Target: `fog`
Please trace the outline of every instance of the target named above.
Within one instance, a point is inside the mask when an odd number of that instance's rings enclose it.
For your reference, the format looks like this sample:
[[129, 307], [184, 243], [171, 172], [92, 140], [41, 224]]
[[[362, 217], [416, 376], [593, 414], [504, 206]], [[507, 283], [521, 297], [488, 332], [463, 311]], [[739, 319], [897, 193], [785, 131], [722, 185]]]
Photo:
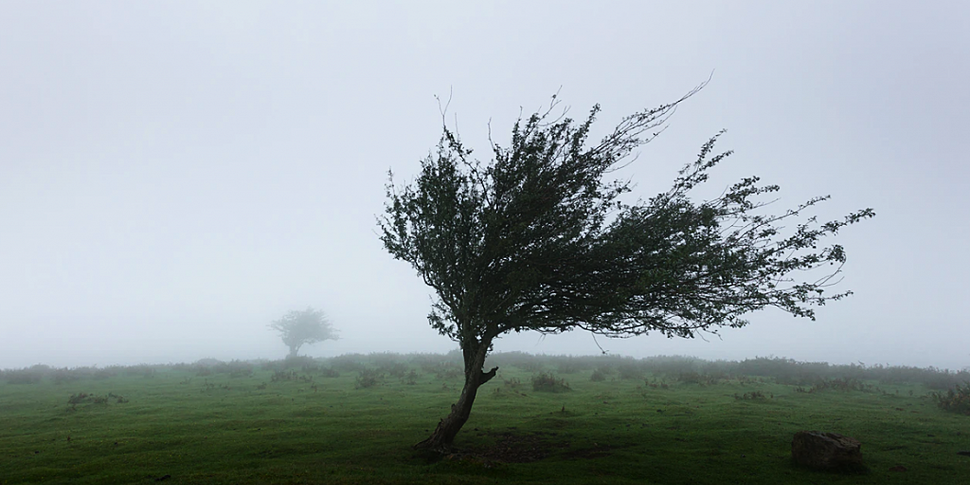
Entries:
[[729, 130], [718, 146], [736, 153], [716, 170], [708, 188], [716, 191], [751, 174], [782, 187], [778, 207], [791, 207], [815, 195], [832, 194], [817, 213], [822, 220], [871, 206], [878, 216], [841, 232], [836, 239], [849, 253], [841, 288], [855, 291], [851, 298], [822, 307], [815, 322], [768, 310], [750, 315], [750, 326], [688, 341], [653, 335], [613, 341], [577, 331], [554, 337], [525, 333], [499, 339], [494, 350], [579, 355], [606, 352], [639, 357], [676, 353], [717, 360], [779, 355], [799, 360], [962, 368], [970, 365], [968, 320], [970, 170], [963, 144], [970, 83], [970, 4], [963, 2], [565, 2], [275, 2], [49, 2], [26, 0], [0, 3], [0, 368], [189, 362], [208, 357], [222, 359], [283, 358], [287, 349], [267, 325], [287, 312], [312, 306], [326, 311], [342, 339], [303, 347], [300, 353], [324, 357], [351, 352], [445, 352], [457, 346], [427, 325], [430, 291], [408, 264], [391, 259], [378, 240], [375, 215], [382, 213], [389, 168], [399, 183], [410, 181], [441, 133], [441, 116], [435, 96], [451, 100], [447, 116], [479, 157], [488, 157], [488, 130], [502, 144], [517, 116], [541, 108], [555, 92], [578, 118], [599, 102], [603, 109], [596, 128], [600, 134], [633, 111], [671, 101], [711, 77], [707, 87], [680, 107], [664, 132], [621, 175], [636, 182], [635, 194], [645, 198], [667, 189], [680, 166], [695, 159], [701, 144], [723, 127]]

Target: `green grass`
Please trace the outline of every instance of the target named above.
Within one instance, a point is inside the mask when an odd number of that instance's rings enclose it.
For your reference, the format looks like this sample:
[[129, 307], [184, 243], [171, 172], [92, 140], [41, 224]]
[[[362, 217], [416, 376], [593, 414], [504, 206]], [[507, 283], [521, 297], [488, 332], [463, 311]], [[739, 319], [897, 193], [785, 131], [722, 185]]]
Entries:
[[[592, 366], [562, 367], [562, 374], [549, 362], [535, 360], [502, 366], [497, 377], [481, 389], [472, 415], [455, 444], [466, 453], [436, 460], [412, 450], [410, 445], [425, 438], [455, 400], [462, 384], [451, 363], [423, 364], [405, 357], [395, 367], [379, 357], [329, 361], [341, 375], [327, 378], [317, 366], [290, 369], [289, 379], [273, 380], [274, 368], [256, 365], [251, 373], [210, 372], [201, 367], [169, 366], [150, 371], [89, 372], [77, 380], [44, 378], [35, 383], [0, 383], [0, 483], [150, 483], [169, 475], [162, 483], [503, 483], [810, 484], [970, 483], [970, 458], [956, 453], [970, 448], [970, 417], [939, 410], [923, 384], [866, 382], [866, 390], [799, 392], [798, 386], [778, 384], [774, 378], [720, 378], [699, 382], [685, 374], [643, 372], [641, 378], [622, 379], [616, 371], [600, 382], [591, 382]], [[868, 474], [841, 475], [810, 471], [791, 464], [790, 439], [799, 429], [838, 432], [860, 440]], [[570, 389], [554, 393], [533, 391], [532, 378], [544, 370], [565, 381]], [[378, 384], [360, 389], [359, 368], [377, 369]], [[96, 396], [111, 396], [104, 405], [88, 399], [72, 407], [67, 399], [81, 392]], [[889, 471], [898, 465], [906, 472]]]

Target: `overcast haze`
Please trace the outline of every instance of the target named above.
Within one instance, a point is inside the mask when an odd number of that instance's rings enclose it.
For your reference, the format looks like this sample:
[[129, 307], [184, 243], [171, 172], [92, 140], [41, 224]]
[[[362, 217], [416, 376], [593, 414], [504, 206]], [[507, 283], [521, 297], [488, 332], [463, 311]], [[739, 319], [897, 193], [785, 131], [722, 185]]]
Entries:
[[[288, 350], [266, 325], [289, 311], [313, 306], [325, 310], [343, 339], [304, 347], [301, 354], [328, 356], [351, 352], [444, 352], [457, 347], [426, 324], [431, 294], [407, 263], [391, 259], [378, 240], [375, 215], [382, 213], [388, 168], [399, 183], [410, 181], [441, 133], [437, 96], [453, 96], [447, 115], [479, 157], [488, 157], [488, 122], [498, 144], [506, 140], [517, 115], [540, 108], [557, 91], [573, 117], [582, 117], [595, 102], [604, 108], [594, 131], [601, 135], [626, 114], [673, 100], [714, 74], [709, 85], [679, 108], [665, 133], [639, 151], [639, 158], [623, 171], [643, 199], [667, 189], [680, 166], [694, 159], [701, 144], [723, 127], [729, 130], [717, 147], [737, 152], [715, 171], [708, 190], [718, 191], [744, 175], [782, 186], [779, 210], [818, 194], [833, 196], [817, 211], [822, 220], [871, 206], [878, 215], [838, 234], [849, 255], [841, 288], [856, 295], [821, 308], [815, 323], [770, 310], [751, 315], [751, 326], [701, 340], [670, 340], [658, 335], [598, 342], [611, 353], [623, 355], [687, 354], [715, 360], [773, 355], [811, 361], [884, 363], [959, 368], [970, 366], [968, 311], [970, 177], [965, 146], [970, 90], [970, 2], [800, 2], [454, 2], [56, 2], [0, 0], [0, 368], [182, 362], [208, 357], [223, 359], [282, 358]], [[594, 354], [600, 352], [588, 333], [545, 337], [530, 333], [500, 339], [494, 350], [557, 354]]]

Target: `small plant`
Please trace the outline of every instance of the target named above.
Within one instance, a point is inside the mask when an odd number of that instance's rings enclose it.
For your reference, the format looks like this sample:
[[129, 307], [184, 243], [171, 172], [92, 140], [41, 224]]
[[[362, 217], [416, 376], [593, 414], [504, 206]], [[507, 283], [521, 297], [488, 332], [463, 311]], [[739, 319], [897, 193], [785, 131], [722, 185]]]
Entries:
[[494, 391], [497, 396], [506, 396], [510, 395], [517, 396], [525, 396], [526, 394], [522, 392], [522, 382], [518, 378], [504, 379], [501, 385], [495, 387]]
[[677, 378], [681, 382], [687, 384], [694, 384], [703, 385], [707, 380], [704, 376], [699, 373], [695, 371], [686, 371], [678, 374]]
[[94, 404], [103, 405], [107, 405], [110, 398], [116, 398], [118, 403], [125, 403], [129, 401], [121, 396], [110, 393], [104, 396], [99, 396], [82, 392], [80, 393], [72, 394], [68, 399], [68, 403], [72, 411], [76, 411], [76, 405], [86, 402], [91, 402]]
[[88, 399], [90, 396], [86, 393], [81, 392], [81, 393], [72, 394], [68, 399], [68, 403], [73, 410], [76, 406], [76, 405], [81, 403]]
[[649, 387], [653, 389], [658, 389], [656, 388], [665, 389], [669, 389], [669, 385], [664, 381], [659, 381], [655, 378], [651, 381], [645, 381], [645, 384]]
[[563, 392], [571, 390], [570, 386], [566, 383], [564, 379], [558, 379], [551, 374], [543, 372], [532, 377], [532, 386], [534, 391], [539, 392]]
[[806, 389], [801, 386], [795, 388], [795, 392], [810, 393], [829, 390], [836, 390], [846, 392], [852, 391], [867, 392], [873, 392], [873, 386], [865, 383], [857, 379], [853, 378], [840, 377], [840, 378], [817, 380], [811, 388]]
[[355, 389], [369, 388], [374, 387], [381, 383], [384, 377], [384, 374], [379, 374], [376, 370], [370, 369], [364, 369], [360, 371], [355, 383]]
[[751, 391], [740, 395], [735, 392], [734, 397], [737, 400], [753, 400], [762, 401], [766, 400], [770, 398], [774, 398], [773, 394], [766, 395], [761, 391]]
[[408, 385], [416, 385], [417, 381], [418, 375], [415, 370], [412, 369], [405, 377], [405, 383]]
[[945, 411], [957, 413], [965, 415], [970, 415], [970, 380], [964, 386], [958, 384], [954, 387], [947, 390], [946, 393], [939, 392], [935, 392], [931, 394], [938, 406]]
[[275, 371], [271, 379], [272, 382], [290, 381], [294, 381], [299, 379], [299, 377], [295, 371]]
[[385, 362], [378, 366], [378, 372], [388, 375], [395, 378], [403, 378], [407, 374], [408, 368], [406, 364], [399, 362]]
[[613, 369], [606, 367], [601, 366], [596, 368], [592, 373], [589, 379], [594, 382], [600, 382], [605, 381], [608, 376], [613, 373]]

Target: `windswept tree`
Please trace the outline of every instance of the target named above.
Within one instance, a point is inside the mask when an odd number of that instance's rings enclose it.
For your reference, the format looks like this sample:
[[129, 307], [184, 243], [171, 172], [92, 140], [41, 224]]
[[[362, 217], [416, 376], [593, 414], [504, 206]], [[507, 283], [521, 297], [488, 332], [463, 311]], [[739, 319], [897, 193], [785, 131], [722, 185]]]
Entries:
[[[762, 185], [754, 175], [727, 187], [719, 197], [708, 200], [692, 199], [691, 190], [708, 180], [708, 171], [731, 154], [714, 152], [717, 134], [702, 145], [696, 160], [683, 167], [670, 190], [634, 203], [625, 202], [630, 182], [608, 179], [610, 173], [629, 163], [632, 151], [655, 137], [677, 105], [698, 91], [699, 87], [676, 102], [628, 115], [598, 144], [587, 140], [600, 106], [594, 106], [583, 122], [550, 115], [557, 104], [514, 123], [508, 146], [493, 144], [489, 163], [478, 161], [446, 124], [436, 150], [422, 161], [416, 181], [401, 188], [388, 181], [385, 214], [379, 219], [384, 247], [396, 258], [410, 263], [437, 295], [428, 318], [432, 328], [458, 342], [464, 356], [465, 384], [456, 403], [429, 438], [414, 446], [444, 452], [468, 418], [479, 387], [494, 377], [497, 367], [485, 372], [483, 364], [496, 339], [505, 333], [531, 330], [552, 334], [579, 329], [615, 338], [656, 332], [671, 337], [692, 338], [700, 332], [716, 332], [720, 326], [743, 327], [743, 314], [772, 306], [799, 317], [814, 319], [813, 307], [844, 298], [852, 292], [828, 292], [847, 257], [841, 245], [821, 246], [821, 241], [846, 226], [875, 215], [871, 208], [854, 212], [838, 220], [819, 223], [805, 212], [829, 197], [817, 197], [774, 215], [767, 210], [765, 196], [779, 190], [777, 185]], [[781, 224], [790, 220], [801, 221], [786, 230]]]
[[290, 358], [296, 357], [299, 349], [305, 344], [310, 344], [326, 340], [336, 340], [338, 336], [330, 321], [325, 316], [324, 312], [310, 307], [303, 311], [291, 311], [280, 319], [269, 324], [270, 329], [278, 331], [284, 343], [290, 350], [288, 356]]

